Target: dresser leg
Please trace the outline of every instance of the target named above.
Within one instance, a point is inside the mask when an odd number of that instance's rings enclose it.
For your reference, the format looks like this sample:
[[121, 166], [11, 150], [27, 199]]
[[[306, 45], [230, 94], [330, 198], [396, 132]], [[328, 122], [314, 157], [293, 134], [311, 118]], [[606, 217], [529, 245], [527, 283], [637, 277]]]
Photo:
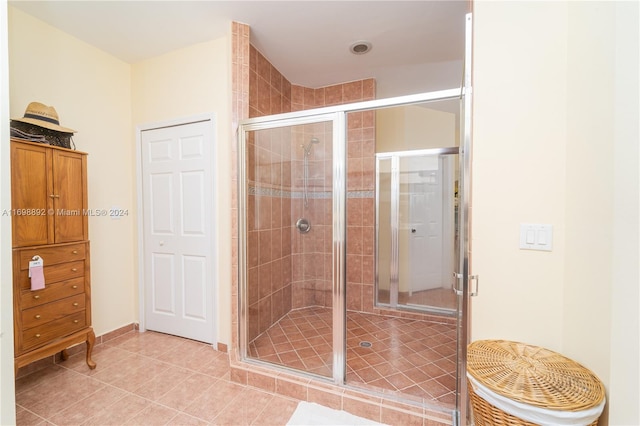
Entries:
[[68, 349], [63, 349], [60, 353], [61, 359], [62, 361], [66, 361], [67, 360], [69, 356], [67, 350]]
[[95, 369], [96, 367], [96, 363], [91, 359], [92, 351], [94, 346], [95, 338], [95, 334], [92, 329], [87, 333], [86, 347], [87, 345], [86, 358], [86, 362], [90, 369]]

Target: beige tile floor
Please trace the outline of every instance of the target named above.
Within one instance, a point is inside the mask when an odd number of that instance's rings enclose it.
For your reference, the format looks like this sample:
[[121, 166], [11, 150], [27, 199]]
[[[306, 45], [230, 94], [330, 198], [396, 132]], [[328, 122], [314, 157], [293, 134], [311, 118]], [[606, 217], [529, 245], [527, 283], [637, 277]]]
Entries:
[[227, 354], [213, 350], [209, 345], [168, 335], [151, 332], [140, 333], [133, 331], [95, 347], [93, 358], [99, 367], [90, 371], [85, 363], [84, 352], [72, 356], [66, 361], [51, 365], [16, 380], [16, 405], [17, 425], [272, 425], [285, 425], [295, 409], [299, 401], [229, 381], [229, 363]]

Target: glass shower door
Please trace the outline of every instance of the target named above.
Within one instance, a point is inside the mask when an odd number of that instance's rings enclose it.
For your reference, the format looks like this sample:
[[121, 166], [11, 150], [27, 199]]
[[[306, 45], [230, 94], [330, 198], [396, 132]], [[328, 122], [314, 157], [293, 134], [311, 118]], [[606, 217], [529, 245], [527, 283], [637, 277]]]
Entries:
[[241, 218], [240, 228], [247, 242], [240, 254], [245, 259], [239, 265], [246, 265], [241, 271], [241, 337], [246, 358], [329, 378], [334, 375], [334, 274], [333, 269], [334, 227], [332, 215], [334, 193], [333, 156], [334, 124], [326, 117], [292, 120], [285, 123], [278, 122], [252, 129], [248, 127], [241, 141], [242, 157], [241, 172], [245, 177], [240, 189]]

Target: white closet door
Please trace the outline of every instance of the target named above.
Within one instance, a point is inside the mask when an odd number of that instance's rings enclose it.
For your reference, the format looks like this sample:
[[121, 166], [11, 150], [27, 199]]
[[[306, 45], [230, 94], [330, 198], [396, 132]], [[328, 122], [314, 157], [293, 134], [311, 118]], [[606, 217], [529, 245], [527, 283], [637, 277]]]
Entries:
[[143, 131], [141, 139], [143, 192], [144, 250], [144, 312], [146, 328], [209, 343], [214, 343], [215, 329], [214, 318], [213, 223], [213, 167], [212, 154], [213, 134], [210, 120]]

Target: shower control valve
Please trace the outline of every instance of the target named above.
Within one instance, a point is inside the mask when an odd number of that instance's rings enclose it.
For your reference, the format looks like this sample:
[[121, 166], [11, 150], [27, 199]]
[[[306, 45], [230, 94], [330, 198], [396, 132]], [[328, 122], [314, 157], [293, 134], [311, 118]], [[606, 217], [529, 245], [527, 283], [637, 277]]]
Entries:
[[311, 230], [311, 226], [308, 220], [304, 218], [299, 218], [296, 223], [296, 227], [300, 233], [307, 233]]

